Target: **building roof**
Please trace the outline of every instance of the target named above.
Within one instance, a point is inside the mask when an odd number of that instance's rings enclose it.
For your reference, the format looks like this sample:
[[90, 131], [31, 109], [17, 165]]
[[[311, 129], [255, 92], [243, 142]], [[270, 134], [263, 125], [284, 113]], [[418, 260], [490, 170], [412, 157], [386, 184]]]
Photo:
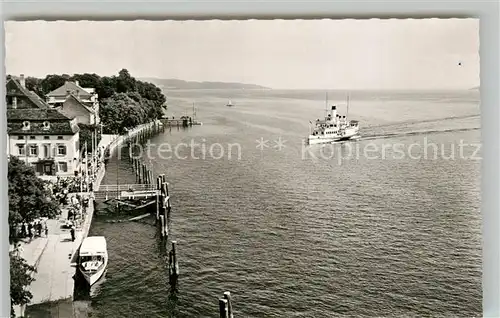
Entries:
[[81, 87], [75, 83], [70, 81], [66, 81], [63, 85], [47, 94], [48, 97], [54, 97], [67, 96], [68, 92], [72, 93], [76, 95], [79, 94], [81, 99], [82, 96], [89, 97], [92, 95], [87, 90]]
[[28, 120], [29, 121], [51, 121], [58, 120], [69, 121], [72, 119], [54, 109], [7, 109], [7, 121], [17, 121], [19, 120], [24, 121]]
[[94, 110], [86, 104], [80, 99], [77, 97], [72, 93], [70, 93], [70, 94], [66, 99], [66, 100], [71, 99], [75, 100], [78, 103], [88, 111], [91, 113], [94, 113]]
[[84, 239], [80, 247], [80, 252], [79, 250], [80, 255], [90, 255], [88, 254], [94, 255], [98, 252], [101, 254], [107, 252], [107, 244], [106, 240], [104, 236], [91, 236]]
[[7, 96], [9, 96], [10, 92], [9, 93], [8, 87], [9, 85], [13, 85], [25, 96], [29, 99], [35, 108], [43, 108], [47, 109], [51, 107], [41, 98], [35, 93], [31, 91], [30, 91], [25, 87], [20, 84], [17, 79], [13, 78], [12, 78], [6, 83], [7, 91]]
[[[32, 109], [7, 109], [7, 130], [8, 134], [21, 135], [73, 135], [79, 131], [79, 127], [75, 121], [54, 109], [38, 109], [34, 108]], [[28, 121], [30, 125], [29, 129], [24, 129], [24, 121]], [[45, 121], [49, 123], [49, 128], [47, 129], [44, 125]]]

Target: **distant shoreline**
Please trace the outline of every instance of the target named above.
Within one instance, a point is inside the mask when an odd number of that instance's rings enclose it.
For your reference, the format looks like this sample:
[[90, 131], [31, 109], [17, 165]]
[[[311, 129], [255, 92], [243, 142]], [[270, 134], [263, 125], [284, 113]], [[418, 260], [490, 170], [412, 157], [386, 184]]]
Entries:
[[188, 81], [176, 79], [144, 78], [138, 78], [139, 80], [149, 82], [154, 84], [163, 90], [243, 90], [248, 90], [252, 91], [261, 90], [290, 91], [308, 91], [341, 92], [413, 92], [430, 92], [463, 91], [470, 91], [479, 90], [480, 86], [469, 88], [440, 88], [432, 89], [416, 88], [378, 89], [359, 89], [337, 88], [272, 88], [254, 84], [230, 82], [204, 82]]
[[234, 82], [213, 82], [205, 81], [201, 82], [191, 81], [187, 81], [176, 79], [145, 78], [138, 79], [142, 81], [150, 82], [163, 89], [270, 89], [269, 87], [253, 84], [240, 83]]

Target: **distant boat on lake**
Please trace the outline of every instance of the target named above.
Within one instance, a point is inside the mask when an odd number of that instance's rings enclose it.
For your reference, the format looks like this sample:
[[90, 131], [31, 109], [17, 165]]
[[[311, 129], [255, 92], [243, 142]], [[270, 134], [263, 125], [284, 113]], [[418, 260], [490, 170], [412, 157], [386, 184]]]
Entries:
[[229, 107], [235, 106], [234, 105], [231, 100], [228, 100], [228, 103], [225, 105]]

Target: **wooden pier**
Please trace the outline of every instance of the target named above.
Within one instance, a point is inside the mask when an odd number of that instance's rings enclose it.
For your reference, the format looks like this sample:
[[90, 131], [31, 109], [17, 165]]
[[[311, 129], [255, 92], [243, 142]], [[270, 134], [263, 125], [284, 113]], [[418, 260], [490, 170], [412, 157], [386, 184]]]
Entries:
[[[157, 133], [165, 131], [165, 126], [187, 127], [192, 125], [201, 124], [193, 121], [190, 117], [184, 116], [179, 119], [162, 119], [162, 124], [155, 124], [151, 128], [129, 137], [125, 141], [128, 145], [128, 157], [135, 175], [136, 183], [132, 184], [101, 185], [95, 193], [95, 199], [107, 200], [111, 198], [115, 199], [122, 204], [130, 204], [124, 200], [137, 199], [143, 201], [150, 201], [140, 206], [156, 205], [156, 213], [155, 217], [160, 240], [161, 238], [162, 253], [165, 253], [166, 269], [169, 276], [170, 293], [175, 294], [178, 290], [179, 269], [177, 240], [171, 241], [171, 249], [168, 251], [168, 239], [170, 234], [169, 223], [170, 225], [171, 208], [169, 186], [165, 174], [161, 173], [154, 177], [152, 166], [145, 163], [143, 159], [134, 156], [134, 145], [139, 144], [143, 144]], [[234, 318], [232, 303], [231, 294], [227, 291], [219, 301], [219, 310], [221, 318]], [[129, 219], [126, 221], [136, 221], [147, 217], [151, 214], [147, 213]]]
[[154, 185], [146, 184], [121, 184], [117, 185], [101, 185], [98, 191], [94, 192], [95, 200], [107, 200], [111, 198], [122, 199], [142, 199], [155, 198], [158, 193], [157, 189]]
[[170, 128], [173, 127], [189, 127], [195, 124], [195, 122], [192, 118], [192, 117], [187, 116], [183, 116], [179, 118], [171, 117], [173, 118], [168, 118], [168, 117], [160, 119], [162, 123], [166, 126]]

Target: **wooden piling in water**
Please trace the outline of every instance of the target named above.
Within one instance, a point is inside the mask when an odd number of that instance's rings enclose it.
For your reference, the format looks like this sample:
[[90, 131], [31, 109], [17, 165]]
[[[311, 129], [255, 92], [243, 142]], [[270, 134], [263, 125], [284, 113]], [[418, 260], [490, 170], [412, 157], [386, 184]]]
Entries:
[[177, 282], [179, 274], [179, 269], [176, 252], [176, 241], [172, 241], [172, 249], [169, 253], [169, 262], [168, 266], [169, 272], [169, 281], [171, 286], [173, 290], [177, 290], [176, 285], [177, 287]]
[[137, 173], [136, 171], [137, 175], [137, 180], [139, 181], [137, 181], [140, 185], [142, 182], [142, 174], [140, 161], [141, 160], [137, 159], [137, 169], [136, 167]]
[[168, 237], [168, 225], [167, 214], [164, 212], [166, 211], [165, 202], [166, 197], [164, 189], [164, 184], [160, 185], [161, 179], [162, 179], [160, 175], [157, 180], [157, 185], [160, 189], [158, 199], [159, 201], [158, 214], [161, 221], [160, 224], [160, 234], [162, 238], [167, 237]]
[[226, 299], [222, 298], [219, 299], [219, 304], [220, 318], [229, 318], [228, 315], [228, 303]]
[[149, 184], [152, 185], [153, 183], [154, 178], [152, 170], [149, 170], [149, 179], [148, 177], [149, 181]]
[[138, 159], [134, 159], [134, 170], [136, 178], [136, 183], [140, 183], [140, 179], [138, 165]]
[[163, 183], [165, 184], [165, 191], [167, 199], [166, 206], [167, 212], [170, 213], [171, 208], [169, 192], [168, 188], [168, 184], [167, 182]]
[[231, 295], [229, 291], [225, 291], [227, 292], [224, 292], [224, 299], [228, 300], [227, 301], [227, 306], [228, 310], [227, 317], [230, 318], [234, 318], [233, 314], [232, 309]]
[[160, 216], [159, 211], [160, 213], [159, 208], [159, 203], [160, 197], [158, 193], [156, 195], [156, 219], [157, 223], [159, 219], [159, 214]]
[[167, 238], [168, 236], [168, 229], [166, 217], [160, 213], [159, 217], [160, 221], [160, 233], [162, 238]]
[[161, 191], [161, 176], [158, 176], [156, 182], [157, 180], [156, 188], [158, 192], [156, 196], [156, 220], [159, 221], [160, 211], [161, 202], [162, 198]]
[[179, 274], [179, 267], [176, 252], [176, 241], [172, 241], [172, 249], [173, 257], [174, 273], [177, 277]]
[[142, 169], [143, 177], [142, 183], [145, 184], [147, 181], [147, 169], [145, 164], [144, 163], [140, 164], [142, 165]]

